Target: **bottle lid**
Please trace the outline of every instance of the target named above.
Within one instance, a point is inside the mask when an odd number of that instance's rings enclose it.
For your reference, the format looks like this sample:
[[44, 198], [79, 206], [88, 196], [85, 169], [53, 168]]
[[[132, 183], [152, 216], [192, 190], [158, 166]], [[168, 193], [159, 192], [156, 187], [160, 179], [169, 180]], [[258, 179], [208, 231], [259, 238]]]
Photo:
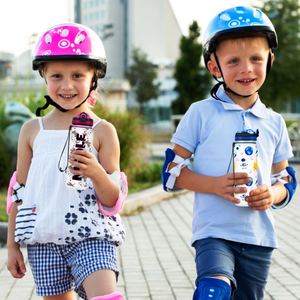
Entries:
[[72, 123], [74, 125], [85, 126], [92, 127], [93, 125], [93, 121], [87, 113], [83, 112], [81, 113], [80, 113], [73, 118]]
[[235, 136], [235, 140], [238, 141], [245, 140], [252, 141], [256, 141], [258, 136], [259, 136], [259, 130], [254, 131], [250, 129], [249, 129], [242, 131], [238, 131]]

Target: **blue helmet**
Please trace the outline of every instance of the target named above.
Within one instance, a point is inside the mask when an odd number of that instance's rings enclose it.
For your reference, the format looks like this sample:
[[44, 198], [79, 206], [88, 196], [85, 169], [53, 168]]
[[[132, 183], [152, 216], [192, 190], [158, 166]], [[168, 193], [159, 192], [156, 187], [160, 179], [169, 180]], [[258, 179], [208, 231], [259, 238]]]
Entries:
[[203, 54], [206, 67], [211, 55], [215, 51], [216, 47], [220, 40], [230, 37], [244, 37], [259, 34], [265, 34], [269, 43], [270, 49], [274, 49], [278, 47], [277, 36], [273, 24], [265, 14], [259, 10], [255, 8], [240, 6], [236, 7], [230, 8], [223, 11], [213, 18], [210, 22], [206, 30], [203, 41]]

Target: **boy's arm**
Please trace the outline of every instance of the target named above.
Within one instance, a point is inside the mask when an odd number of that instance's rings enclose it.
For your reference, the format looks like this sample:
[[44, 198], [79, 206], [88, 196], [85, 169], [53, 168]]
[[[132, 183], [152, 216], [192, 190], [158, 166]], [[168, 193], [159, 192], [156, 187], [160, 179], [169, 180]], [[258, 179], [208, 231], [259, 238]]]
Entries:
[[[197, 192], [212, 193], [216, 194], [222, 197], [231, 202], [238, 203], [240, 201], [232, 196], [233, 193], [242, 193], [247, 191], [247, 189], [243, 187], [234, 187], [234, 185], [238, 185], [245, 184], [250, 182], [247, 173], [235, 173], [235, 180], [232, 173], [217, 177], [213, 176], [208, 176], [197, 173], [187, 168], [182, 168], [180, 175], [176, 180], [175, 185], [181, 188]], [[181, 157], [185, 159], [191, 157], [192, 153], [186, 149], [176, 144], [175, 144], [173, 149], [176, 154]], [[175, 163], [171, 163], [168, 169], [171, 169], [177, 165]]]
[[[274, 185], [270, 186], [264, 184], [264, 185], [259, 186], [254, 190], [250, 191], [250, 196], [245, 199], [248, 203], [249, 206], [253, 207], [254, 210], [265, 210], [269, 208], [274, 204], [280, 203], [282, 201], [286, 198], [287, 194], [286, 188], [285, 188], [284, 184], [280, 182], [276, 182]], [[280, 172], [285, 169], [288, 165], [288, 160], [283, 161], [278, 163], [273, 164], [271, 169], [272, 174], [276, 174]], [[281, 179], [288, 182], [288, 176]]]

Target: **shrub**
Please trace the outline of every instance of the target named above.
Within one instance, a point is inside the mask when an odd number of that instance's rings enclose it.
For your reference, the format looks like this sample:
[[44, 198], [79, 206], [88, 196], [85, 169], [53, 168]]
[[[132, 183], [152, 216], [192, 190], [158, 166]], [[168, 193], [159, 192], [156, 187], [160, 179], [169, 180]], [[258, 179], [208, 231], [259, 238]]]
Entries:
[[143, 130], [143, 121], [139, 115], [135, 112], [128, 111], [124, 113], [116, 112], [113, 113], [108, 111], [106, 108], [97, 103], [93, 110], [95, 114], [113, 124], [117, 131], [120, 143], [121, 154], [120, 159], [120, 166], [122, 171], [126, 172], [129, 181], [133, 180], [132, 175], [132, 170], [139, 170], [144, 159], [144, 151], [142, 151], [145, 147], [145, 145], [148, 140], [146, 133]]

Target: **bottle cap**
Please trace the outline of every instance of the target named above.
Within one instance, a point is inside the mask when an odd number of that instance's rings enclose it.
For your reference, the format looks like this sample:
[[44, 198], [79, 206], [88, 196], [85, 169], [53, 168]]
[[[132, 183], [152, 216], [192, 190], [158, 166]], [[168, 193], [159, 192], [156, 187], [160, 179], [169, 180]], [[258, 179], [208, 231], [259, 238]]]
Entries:
[[72, 121], [72, 125], [86, 126], [91, 127], [93, 126], [93, 121], [87, 113], [83, 112], [81, 113], [80, 113], [74, 117]]
[[254, 131], [250, 129], [248, 129], [246, 130], [237, 132], [235, 136], [235, 140], [237, 141], [246, 140], [252, 141], [256, 141], [258, 136], [259, 136], [259, 130]]

